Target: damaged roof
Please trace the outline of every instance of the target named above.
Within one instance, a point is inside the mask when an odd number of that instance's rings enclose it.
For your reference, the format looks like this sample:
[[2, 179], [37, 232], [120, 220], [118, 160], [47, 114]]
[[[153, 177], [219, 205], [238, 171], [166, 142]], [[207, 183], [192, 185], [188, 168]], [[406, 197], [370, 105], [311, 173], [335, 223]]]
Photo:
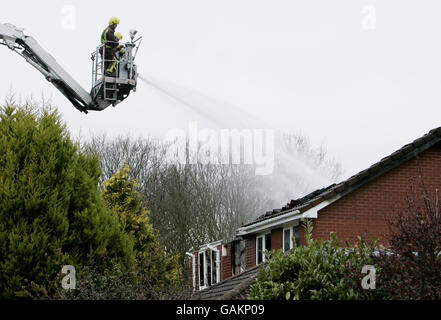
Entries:
[[259, 268], [259, 266], [255, 266], [237, 275], [224, 280], [207, 288], [197, 292], [192, 296], [191, 300], [245, 300], [247, 299], [252, 285], [256, 279]]
[[295, 200], [291, 200], [288, 204], [281, 208], [266, 212], [255, 220], [242, 226], [246, 227], [265, 220], [297, 210], [301, 213], [337, 195], [345, 195], [350, 192], [355, 190], [365, 184], [405, 162], [411, 159], [438, 143], [441, 139], [441, 127], [432, 130], [428, 133], [412, 142], [404, 146], [390, 155], [385, 157], [368, 168], [354, 175], [348, 179], [337, 184], [333, 184], [325, 188], [319, 189], [301, 198]]

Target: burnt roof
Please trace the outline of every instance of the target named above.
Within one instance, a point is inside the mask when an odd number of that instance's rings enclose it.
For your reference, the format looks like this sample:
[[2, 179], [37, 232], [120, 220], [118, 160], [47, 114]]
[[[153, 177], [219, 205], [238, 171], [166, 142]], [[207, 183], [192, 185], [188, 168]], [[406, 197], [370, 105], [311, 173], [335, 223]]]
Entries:
[[247, 299], [251, 286], [254, 282], [257, 276], [259, 266], [255, 266], [235, 276], [231, 277], [211, 286], [196, 293], [192, 296], [192, 300], [243, 300]]
[[428, 149], [441, 141], [441, 127], [438, 127], [423, 136], [408, 144], [364, 170], [337, 184], [333, 184], [325, 188], [319, 189], [312, 192], [301, 198], [295, 200], [291, 200], [288, 204], [281, 208], [266, 212], [265, 214], [260, 216], [255, 220], [242, 226], [244, 227], [249, 226], [259, 222], [297, 210], [303, 212], [320, 203], [337, 195], [345, 195], [350, 192], [357, 189], [363, 185], [391, 170], [401, 164], [413, 158], [422, 152]]

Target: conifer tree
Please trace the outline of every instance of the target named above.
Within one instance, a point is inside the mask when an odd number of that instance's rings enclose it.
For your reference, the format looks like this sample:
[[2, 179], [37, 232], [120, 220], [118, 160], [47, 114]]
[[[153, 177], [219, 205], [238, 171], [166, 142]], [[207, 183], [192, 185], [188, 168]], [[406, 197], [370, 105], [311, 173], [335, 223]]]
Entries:
[[104, 199], [112, 210], [117, 213], [121, 224], [125, 232], [133, 236], [135, 252], [136, 256], [138, 281], [148, 282], [150, 289], [159, 287], [164, 288], [179, 283], [180, 273], [177, 256], [169, 256], [160, 245], [158, 234], [149, 221], [148, 215], [149, 213], [142, 201], [136, 181], [130, 178], [130, 168], [126, 163], [123, 168], [109, 179], [104, 182], [104, 189], [102, 195]]
[[63, 265], [73, 265], [81, 274], [81, 266], [105, 257], [118, 260], [128, 267], [134, 262], [133, 243], [130, 236], [122, 232], [117, 215], [107, 208], [100, 195], [98, 184], [100, 174], [98, 158], [81, 151], [72, 141], [66, 128], [56, 111], [46, 108], [41, 111], [29, 105], [19, 106], [10, 101], [0, 108], [0, 298], [14, 298], [29, 294], [35, 297], [48, 297], [58, 290], [61, 284], [60, 273]]

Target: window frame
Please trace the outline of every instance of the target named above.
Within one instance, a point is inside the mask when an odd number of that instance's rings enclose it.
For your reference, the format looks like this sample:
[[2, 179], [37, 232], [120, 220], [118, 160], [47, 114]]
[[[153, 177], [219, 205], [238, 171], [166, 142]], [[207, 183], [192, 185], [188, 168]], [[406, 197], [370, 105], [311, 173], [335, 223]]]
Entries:
[[[199, 251], [198, 254], [199, 273], [199, 289], [201, 290], [206, 288], [207, 287], [206, 270], [205, 251]], [[201, 278], [201, 266], [203, 273]], [[201, 261], [201, 255], [203, 258], [202, 264]], [[201, 280], [203, 280], [203, 285], [201, 284]]]
[[[256, 250], [256, 265], [258, 265], [263, 262], [266, 261], [266, 257], [264, 253], [265, 250], [271, 250], [271, 248], [267, 249], [266, 247], [267, 241], [267, 236], [270, 236], [271, 238], [271, 232], [265, 232], [267, 233], [263, 233], [256, 236], [255, 244]], [[262, 248], [261, 253], [262, 257], [262, 261], [259, 262], [259, 249], [258, 242], [259, 244], [259, 239], [262, 239]]]
[[[301, 245], [300, 244], [300, 225], [298, 222], [297, 224], [292, 226], [292, 238], [294, 238], [294, 228], [297, 228], [298, 236], [298, 241], [296, 241], [297, 246]], [[294, 242], [293, 245], [294, 247]]]
[[[202, 290], [211, 286], [219, 282], [220, 282], [220, 254], [219, 250], [214, 250], [207, 248], [198, 252], [199, 274], [199, 290]], [[204, 285], [201, 285], [201, 280], [202, 280], [200, 272], [201, 270], [201, 258], [200, 260], [201, 254], [203, 257], [203, 263], [202, 267], [203, 273], [203, 279]], [[215, 267], [215, 272], [216, 278], [214, 283], [213, 279], [214, 267]], [[208, 262], [207, 256], [210, 256], [210, 266], [207, 265], [207, 260]], [[207, 273], [210, 269], [210, 275]], [[213, 260], [213, 256], [215, 256], [215, 260]]]
[[[219, 282], [220, 282], [220, 262], [221, 264], [220, 251], [218, 250], [213, 250], [209, 249], [211, 252], [211, 285], [213, 285]], [[214, 276], [215, 274], [215, 281], [213, 281]], [[214, 260], [213, 258], [214, 255]]]
[[[287, 227], [283, 228], [283, 240], [283, 252], [285, 252], [290, 250], [293, 248], [292, 235], [293, 232], [292, 227]], [[286, 234], [287, 230], [289, 233], [289, 238], [288, 242], [289, 244], [289, 248], [286, 248], [286, 244], [287, 242], [286, 238]]]
[[[299, 222], [297, 221], [298, 222], [294, 224], [283, 228], [282, 235], [283, 235], [282, 242], [283, 245], [282, 246], [283, 252], [285, 252], [290, 250], [294, 248], [294, 243], [293, 239], [294, 235], [294, 229], [296, 228], [300, 228]], [[289, 230], [289, 248], [285, 250], [285, 246], [286, 240], [285, 235], [285, 231], [286, 231]], [[297, 245], [301, 244], [300, 243], [300, 232], [298, 229], [299, 235], [298, 241], [299, 243]]]

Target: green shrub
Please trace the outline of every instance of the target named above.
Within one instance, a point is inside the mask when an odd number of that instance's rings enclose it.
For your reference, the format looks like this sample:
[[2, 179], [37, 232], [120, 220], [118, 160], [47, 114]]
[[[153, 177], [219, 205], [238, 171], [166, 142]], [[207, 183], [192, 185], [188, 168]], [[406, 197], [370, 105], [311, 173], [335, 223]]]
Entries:
[[177, 281], [173, 282], [161, 281], [165, 275], [155, 278], [151, 278], [151, 272], [146, 272], [145, 263], [137, 263], [130, 272], [121, 268], [120, 264], [110, 261], [106, 261], [107, 266], [104, 270], [93, 265], [83, 267], [81, 277], [78, 278], [75, 290], [59, 290], [60, 298], [71, 300], [143, 300], [147, 299], [151, 300], [176, 299], [189, 299], [192, 292], [190, 287], [182, 282]]
[[71, 264], [81, 273], [81, 266], [88, 264], [95, 259], [105, 256], [121, 261], [124, 267], [130, 267], [134, 261], [133, 240], [121, 230], [117, 215], [109, 209], [101, 198], [98, 183], [100, 172], [97, 158], [81, 151], [71, 140], [68, 133], [57, 112], [45, 107], [41, 112], [29, 105], [19, 107], [10, 102], [0, 108], [0, 298], [15, 298], [24, 296], [41, 297], [53, 297], [61, 285], [60, 274], [63, 265]]
[[311, 239], [312, 225], [311, 221], [305, 221], [305, 228], [306, 246], [295, 246], [293, 250], [284, 255], [281, 250], [267, 253], [268, 257], [258, 274], [257, 280], [251, 289], [250, 299], [260, 299], [331, 300], [350, 299], [363, 299], [363, 292], [357, 294], [351, 287], [351, 279], [346, 276], [346, 266], [350, 265], [361, 273], [363, 265], [370, 265], [370, 255], [375, 247], [375, 242], [368, 246], [360, 237], [360, 246], [342, 248], [335, 234], [331, 233], [330, 240], [322, 241]]
[[103, 263], [110, 266], [104, 270], [97, 269], [94, 265], [87, 266], [77, 281], [77, 289], [73, 291], [62, 291], [61, 296], [66, 299], [168, 299], [188, 297], [190, 291], [186, 289], [181, 280], [181, 274], [177, 256], [168, 255], [160, 245], [157, 232], [150, 223], [148, 217], [149, 212], [141, 200], [136, 181], [130, 178], [130, 169], [126, 164], [120, 171], [104, 182], [102, 196], [109, 208], [117, 214], [121, 227], [134, 240], [135, 260], [134, 266], [128, 270], [120, 268], [119, 264]]
[[[171, 285], [176, 285], [181, 279], [181, 272], [178, 261], [178, 255], [168, 255], [159, 242], [159, 236], [157, 232], [153, 227], [149, 220], [149, 212], [141, 199], [141, 195], [137, 189], [138, 185], [136, 181], [130, 178], [130, 167], [126, 164], [120, 171], [114, 174], [111, 178], [104, 182], [104, 189], [102, 195], [108, 205], [117, 215], [124, 231], [133, 237], [136, 257], [136, 263], [138, 267], [137, 274], [142, 277], [153, 287], [157, 286], [160, 287]], [[149, 296], [146, 291], [145, 296]]]

